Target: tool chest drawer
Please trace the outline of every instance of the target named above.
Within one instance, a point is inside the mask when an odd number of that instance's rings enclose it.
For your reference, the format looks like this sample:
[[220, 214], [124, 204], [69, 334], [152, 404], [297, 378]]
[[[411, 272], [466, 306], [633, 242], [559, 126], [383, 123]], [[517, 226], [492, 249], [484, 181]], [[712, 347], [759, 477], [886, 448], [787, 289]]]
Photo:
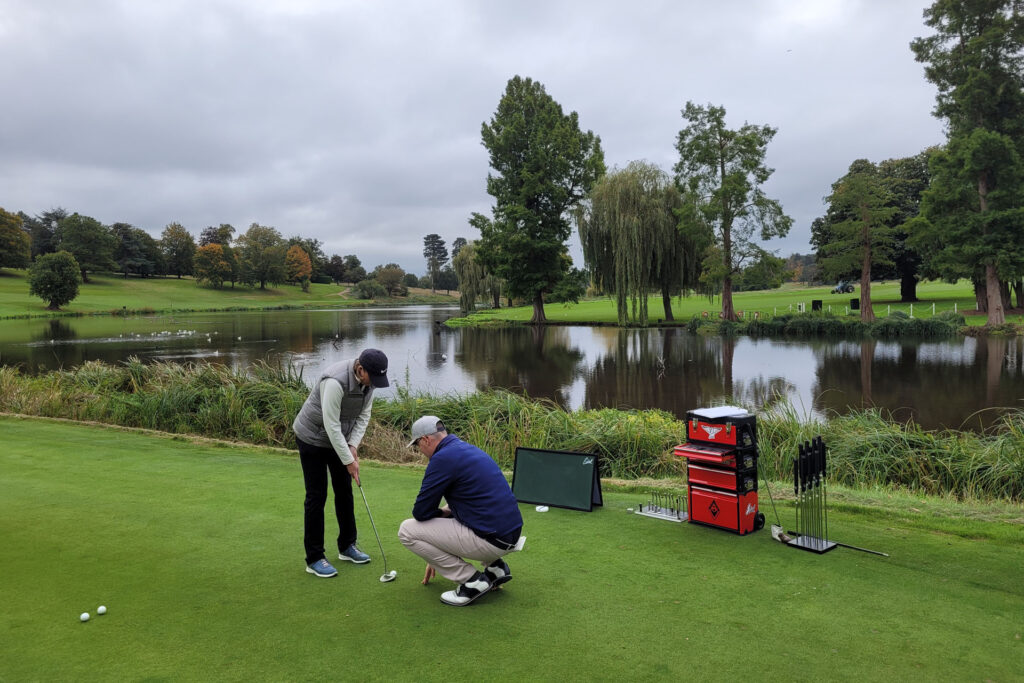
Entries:
[[747, 492], [748, 491], [757, 490], [757, 483], [756, 470], [740, 471], [718, 469], [690, 463], [687, 471], [689, 483], [699, 485], [727, 489], [731, 491]]
[[743, 535], [760, 528], [757, 523], [757, 493], [753, 491], [741, 494], [690, 485], [689, 490], [688, 510], [690, 521], [725, 529]]

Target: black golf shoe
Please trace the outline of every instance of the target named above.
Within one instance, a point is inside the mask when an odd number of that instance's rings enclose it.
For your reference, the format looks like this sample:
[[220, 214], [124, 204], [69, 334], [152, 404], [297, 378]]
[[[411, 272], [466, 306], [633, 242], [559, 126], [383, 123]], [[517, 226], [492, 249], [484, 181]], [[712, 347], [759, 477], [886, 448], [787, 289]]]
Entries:
[[503, 559], [499, 558], [486, 567], [485, 571], [492, 584], [492, 588], [497, 589], [503, 584], [511, 580], [512, 576], [508, 565]]

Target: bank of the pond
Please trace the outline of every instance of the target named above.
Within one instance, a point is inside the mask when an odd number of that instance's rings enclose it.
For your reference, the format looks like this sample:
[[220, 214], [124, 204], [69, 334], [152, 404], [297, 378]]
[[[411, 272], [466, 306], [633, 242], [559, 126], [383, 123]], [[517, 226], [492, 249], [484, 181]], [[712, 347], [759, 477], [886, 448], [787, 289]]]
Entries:
[[[75, 369], [28, 377], [14, 368], [0, 368], [0, 411], [28, 415], [67, 418], [291, 448], [295, 442], [289, 426], [309, 391], [296, 373], [260, 364], [246, 372], [208, 364], [144, 364], [135, 360], [116, 366], [90, 361]], [[876, 411], [863, 411], [822, 421], [804, 420], [789, 406], [759, 416], [758, 425], [763, 476], [785, 481], [799, 444], [820, 434], [830, 447], [830, 480], [851, 487], [896, 487], [910, 491], [979, 500], [1024, 501], [1024, 411], [1010, 408], [987, 433], [924, 430], [913, 424], [901, 424]], [[404, 446], [409, 425], [422, 414], [437, 414], [458, 434], [488, 451], [504, 468], [511, 468], [516, 446], [599, 453], [603, 476], [626, 478], [675, 476], [680, 466], [671, 449], [685, 440], [685, 423], [662, 411], [582, 410], [567, 412], [549, 401], [533, 400], [503, 391], [434, 396], [399, 391], [396, 399], [376, 402], [364, 449], [368, 458], [392, 462], [413, 461], [418, 457]]]
[[193, 278], [130, 278], [109, 274], [90, 274], [90, 282], [80, 285], [78, 296], [60, 311], [48, 311], [46, 302], [28, 293], [27, 270], [0, 269], [0, 319], [97, 315], [153, 315], [171, 313], [274, 310], [315, 308], [358, 308], [376, 306], [452, 304], [457, 302], [457, 294], [411, 289], [408, 296], [383, 298], [372, 300], [356, 299], [349, 296], [350, 285], [342, 285], [311, 283], [305, 293], [297, 284], [261, 289], [241, 285], [216, 288], [197, 285]]
[[[667, 316], [661, 296], [648, 298], [648, 321], [641, 325], [629, 321], [627, 327], [682, 327], [704, 334], [747, 334], [752, 336], [800, 338], [901, 338], [930, 339], [947, 338], [959, 334], [979, 334], [987, 321], [986, 315], [975, 310], [973, 291], [968, 280], [956, 283], [928, 282], [919, 284], [917, 302], [901, 302], [898, 283], [875, 283], [872, 287], [872, 307], [877, 321], [866, 324], [861, 322], [859, 312], [853, 309], [850, 295], [833, 294], [828, 287], [811, 287], [788, 284], [777, 290], [734, 293], [734, 304], [739, 321], [720, 321], [721, 301], [695, 296], [672, 298], [672, 319]], [[616, 301], [608, 297], [584, 299], [577, 303], [559, 303], [545, 305], [546, 325], [618, 326]], [[534, 314], [531, 306], [482, 310], [446, 321], [450, 327], [528, 324]], [[984, 334], [1024, 335], [1024, 309], [1007, 311], [1006, 324], [995, 329], [984, 328]]]

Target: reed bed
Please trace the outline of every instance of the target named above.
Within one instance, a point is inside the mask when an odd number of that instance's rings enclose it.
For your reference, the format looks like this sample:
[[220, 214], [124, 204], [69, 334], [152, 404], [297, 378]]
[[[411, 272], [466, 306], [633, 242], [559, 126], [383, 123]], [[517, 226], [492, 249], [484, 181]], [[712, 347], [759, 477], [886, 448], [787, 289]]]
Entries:
[[[133, 358], [119, 366], [90, 361], [75, 369], [30, 377], [13, 368], [0, 368], [0, 411], [99, 422], [290, 448], [295, 446], [290, 424], [309, 392], [298, 371], [261, 364], [242, 371], [209, 364], [143, 363]], [[853, 487], [890, 487], [973, 500], [1024, 501], [1024, 410], [1009, 409], [988, 432], [927, 431], [914, 424], [903, 424], [874, 409], [818, 421], [808, 420], [784, 401], [759, 414], [758, 427], [762, 475], [774, 481], [790, 481], [792, 459], [801, 443], [820, 434], [829, 448], [829, 481]], [[681, 476], [681, 463], [671, 454], [674, 446], [685, 441], [685, 422], [663, 411], [584, 410], [566, 411], [553, 403], [500, 391], [435, 396], [416, 394], [400, 387], [394, 399], [377, 401], [363, 448], [364, 458], [393, 462], [418, 462], [421, 458], [406, 446], [408, 427], [420, 415], [433, 414], [444, 420], [452, 432], [486, 450], [504, 469], [511, 469], [517, 446], [600, 454], [602, 476], [630, 479]]]

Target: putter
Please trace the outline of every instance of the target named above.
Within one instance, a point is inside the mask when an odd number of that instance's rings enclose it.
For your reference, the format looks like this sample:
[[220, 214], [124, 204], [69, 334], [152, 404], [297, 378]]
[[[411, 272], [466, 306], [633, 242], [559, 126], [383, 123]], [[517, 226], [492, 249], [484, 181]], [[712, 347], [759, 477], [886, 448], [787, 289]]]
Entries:
[[368, 504], [360, 482], [357, 484], [364, 502], [369, 519], [380, 550], [384, 565], [385, 572], [381, 576], [379, 580], [383, 583], [390, 582], [396, 578], [397, 574], [395, 570], [388, 571], [386, 556], [383, 550], [382, 544], [377, 531]]

